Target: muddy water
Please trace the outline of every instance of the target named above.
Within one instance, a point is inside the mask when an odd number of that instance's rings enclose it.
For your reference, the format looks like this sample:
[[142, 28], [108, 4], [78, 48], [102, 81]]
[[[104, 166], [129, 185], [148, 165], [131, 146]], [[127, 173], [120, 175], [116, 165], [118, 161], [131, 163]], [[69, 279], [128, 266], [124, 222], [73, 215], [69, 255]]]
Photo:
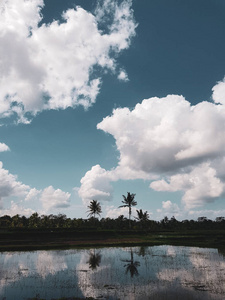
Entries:
[[20, 252], [5, 252], [0, 254], [0, 299], [13, 300], [28, 299], [36, 296], [45, 299], [56, 299], [62, 297], [90, 297], [102, 299], [158, 299], [162, 300], [177, 299], [205, 299], [216, 299], [220, 300], [225, 299], [225, 257], [219, 253], [217, 249], [213, 249], [190, 247], [160, 246], [148, 247], [106, 248], [97, 249]]

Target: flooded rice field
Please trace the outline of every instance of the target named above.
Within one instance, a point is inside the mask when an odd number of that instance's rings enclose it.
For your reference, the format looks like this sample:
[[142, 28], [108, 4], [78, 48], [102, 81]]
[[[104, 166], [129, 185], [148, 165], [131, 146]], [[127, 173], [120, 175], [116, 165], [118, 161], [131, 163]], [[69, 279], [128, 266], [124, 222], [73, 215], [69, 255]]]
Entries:
[[225, 257], [215, 249], [188, 247], [162, 246], [155, 246], [151, 247], [134, 247], [66, 250], [21, 252], [0, 252], [0, 299], [11, 300], [29, 299], [36, 296], [42, 299], [56, 299], [62, 297], [92, 297], [96, 299], [136, 299], [140, 300], [149, 299], [205, 299], [211, 299], [220, 300], [225, 299]]

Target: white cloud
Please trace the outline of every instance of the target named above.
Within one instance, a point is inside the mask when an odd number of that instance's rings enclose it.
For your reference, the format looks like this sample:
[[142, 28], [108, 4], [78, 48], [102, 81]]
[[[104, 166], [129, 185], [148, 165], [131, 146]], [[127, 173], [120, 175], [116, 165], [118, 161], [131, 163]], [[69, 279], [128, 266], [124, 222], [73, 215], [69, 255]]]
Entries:
[[128, 208], [124, 207], [120, 208], [118, 208], [112, 205], [110, 206], [106, 206], [106, 216], [104, 217], [108, 218], [106, 217], [112, 218], [116, 218], [120, 216], [121, 215], [125, 215], [123, 216], [128, 218]]
[[213, 99], [215, 103], [225, 104], [225, 79], [224, 77], [223, 81], [218, 82], [212, 89], [213, 93], [212, 95], [212, 99]]
[[173, 95], [169, 95], [164, 98], [152, 98], [144, 100], [131, 111], [127, 108], [119, 108], [114, 110], [112, 115], [105, 118], [96, 127], [114, 136], [118, 150], [120, 151], [120, 159], [119, 166], [126, 167], [138, 171], [143, 171], [147, 173], [157, 174], [176, 171], [188, 166], [197, 164], [202, 161], [224, 154], [225, 140], [223, 134], [223, 129], [222, 125], [225, 117], [225, 107], [206, 102], [202, 102], [193, 107], [181, 96]]
[[204, 216], [208, 218], [209, 219], [214, 220], [218, 217], [223, 216], [225, 215], [225, 211], [224, 209], [220, 210], [206, 210], [202, 209], [204, 210], [190, 210], [188, 213], [189, 218], [196, 219], [201, 216]]
[[171, 191], [169, 192], [178, 191], [184, 191], [184, 195], [182, 199], [185, 205], [188, 209], [195, 207], [200, 206], [208, 202], [212, 202], [218, 198], [223, 193], [225, 188], [225, 184], [217, 177], [216, 170], [211, 167], [209, 163], [205, 163], [193, 168], [191, 172], [187, 173], [174, 175], [169, 178], [169, 182], [163, 179], [161, 180], [152, 182], [150, 185], [151, 188], [157, 191]]
[[10, 208], [6, 209], [1, 209], [0, 212], [2, 216], [5, 215], [14, 216], [18, 214], [22, 216], [26, 216], [28, 217], [34, 213], [36, 212], [31, 208], [26, 208], [21, 205], [16, 203], [13, 201], [11, 201], [11, 205]]
[[30, 190], [26, 196], [25, 201], [31, 201], [37, 199], [38, 195], [40, 195], [41, 191], [40, 191], [35, 188], [34, 188], [30, 189]]
[[[151, 183], [150, 187], [157, 191], [171, 191], [169, 192], [182, 191], [184, 194], [182, 200], [184, 205], [188, 209], [200, 206], [213, 201], [224, 195], [225, 187], [225, 138], [224, 134], [225, 128], [225, 106], [208, 102], [202, 102], [192, 106], [183, 96], [173, 95], [169, 95], [163, 98], [156, 97], [144, 100], [135, 106], [132, 110], [128, 108], [118, 108], [113, 111], [112, 115], [105, 118], [96, 127], [110, 134], [115, 138], [116, 146], [120, 154], [118, 166], [110, 171], [105, 171], [102, 176], [107, 177], [108, 182], [123, 179], [140, 179], [155, 180]], [[214, 92], [218, 85], [213, 88]], [[102, 189], [104, 193], [104, 187]]]
[[88, 203], [92, 200], [96, 200], [100, 201], [105, 200], [110, 201], [112, 198], [112, 193], [113, 189], [111, 185], [110, 186], [110, 182], [112, 179], [112, 174], [99, 166], [100, 165], [95, 165], [97, 166], [93, 166], [91, 170], [87, 172], [83, 178], [81, 180], [81, 186], [79, 190], [78, 191], [79, 196], [81, 197], [85, 205], [90, 204]]
[[[37, 27], [42, 18], [41, 9], [44, 4], [42, 0], [3, 0], [0, 11], [0, 94], [0, 112], [3, 117], [7, 117], [16, 114], [19, 122], [29, 123], [29, 114], [34, 115], [40, 111], [48, 109], [62, 109], [82, 105], [87, 108], [94, 103], [99, 92], [101, 82], [101, 78], [95, 74], [95, 66], [99, 66], [105, 70], [116, 72], [117, 64], [115, 58], [120, 51], [129, 47], [131, 37], [135, 35], [136, 26], [131, 8], [131, 1], [125, 0], [119, 4], [115, 1], [106, 1], [99, 5], [95, 15], [79, 7], [65, 11], [62, 16], [64, 22], [55, 21]], [[105, 22], [104, 15], [109, 17], [108, 32], [104, 33], [99, 28], [101, 21]]]
[[120, 70], [120, 72], [118, 76], [118, 79], [122, 81], [129, 81], [128, 75], [127, 74], [124, 70]]
[[[47, 187], [42, 191], [24, 184], [18, 180], [16, 175], [11, 174], [8, 170], [4, 169], [1, 161], [0, 163], [0, 214], [3, 215], [5, 214], [13, 216], [14, 215], [19, 214], [28, 216], [35, 212], [32, 207], [38, 207], [38, 212], [44, 213], [61, 208], [66, 208], [70, 206], [70, 198], [71, 194], [58, 189], [55, 190], [52, 186]], [[44, 210], [42, 212], [40, 209], [40, 204], [42, 204]], [[16, 201], [12, 201], [11, 198], [16, 199]], [[10, 200], [11, 206], [8, 205]]]
[[55, 190], [52, 186], [48, 186], [50, 187], [45, 188], [42, 193], [40, 199], [41, 203], [42, 201], [43, 209], [47, 211], [54, 209], [63, 208], [69, 207], [70, 205], [70, 198], [71, 194], [67, 192], [61, 191], [63, 190], [57, 189]]
[[4, 169], [3, 166], [2, 162], [0, 162], [0, 199], [7, 197], [14, 196], [18, 197], [25, 196], [28, 192], [30, 188], [29, 186], [22, 183], [17, 180], [17, 176], [10, 174], [8, 170]]
[[163, 201], [162, 203], [162, 207], [161, 209], [157, 209], [157, 212], [160, 213], [160, 218], [163, 218], [165, 216], [171, 217], [174, 216], [176, 217], [180, 215], [181, 212], [179, 207], [176, 203], [172, 203], [169, 199], [168, 201]]
[[10, 151], [10, 148], [4, 143], [0, 143], [0, 152]]

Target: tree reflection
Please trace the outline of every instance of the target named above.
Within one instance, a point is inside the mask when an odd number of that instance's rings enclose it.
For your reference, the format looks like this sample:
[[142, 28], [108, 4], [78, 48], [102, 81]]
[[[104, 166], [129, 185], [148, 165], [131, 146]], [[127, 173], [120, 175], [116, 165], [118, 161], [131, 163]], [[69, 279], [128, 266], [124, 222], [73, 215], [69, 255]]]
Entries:
[[93, 270], [97, 269], [97, 266], [98, 268], [101, 262], [101, 254], [99, 252], [95, 253], [95, 249], [94, 248], [94, 252], [91, 252], [89, 258], [89, 259], [87, 263], [89, 264], [89, 268]]
[[138, 253], [136, 253], [140, 256], [144, 257], [146, 255], [146, 251], [148, 247], [144, 246], [141, 246], [139, 249]]
[[137, 276], [139, 275], [138, 269], [136, 269], [140, 266], [140, 262], [138, 261], [134, 261], [133, 255], [133, 251], [131, 247], [130, 255], [131, 253], [131, 257], [130, 260], [123, 260], [121, 261], [128, 263], [123, 266], [126, 267], [126, 272], [125, 272], [127, 275], [129, 271], [130, 274], [132, 279], [134, 275]]

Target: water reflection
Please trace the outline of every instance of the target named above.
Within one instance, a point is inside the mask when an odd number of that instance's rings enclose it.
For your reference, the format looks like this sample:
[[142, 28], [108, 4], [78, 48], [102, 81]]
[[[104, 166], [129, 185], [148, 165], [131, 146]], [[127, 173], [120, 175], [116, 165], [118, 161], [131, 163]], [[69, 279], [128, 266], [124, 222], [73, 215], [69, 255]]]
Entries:
[[146, 252], [148, 248], [147, 246], [140, 246], [138, 251], [137, 252], [138, 255], [144, 257], [146, 254]]
[[90, 252], [89, 261], [88, 259], [89, 268], [93, 270], [97, 269], [97, 267], [99, 267], [101, 260], [101, 256], [100, 252], [95, 253], [95, 249], [94, 248], [93, 252]]
[[131, 256], [129, 260], [123, 260], [121, 261], [126, 262], [128, 263], [123, 266], [126, 267], [126, 272], [125, 272], [127, 275], [129, 272], [132, 279], [134, 275], [137, 276], [139, 275], [137, 267], [138, 268], [140, 266], [140, 262], [138, 261], [134, 261], [133, 255], [133, 251], [131, 247], [130, 252], [130, 254]]
[[136, 299], [140, 300], [151, 299], [191, 299], [220, 300], [225, 299], [225, 258], [215, 249], [206, 249], [190, 247], [157, 246], [153, 247], [111, 248], [84, 250], [20, 252], [0, 253], [0, 299], [13, 300], [28, 299], [40, 294], [40, 298], [48, 299], [64, 297], [91, 297], [105, 299]]

